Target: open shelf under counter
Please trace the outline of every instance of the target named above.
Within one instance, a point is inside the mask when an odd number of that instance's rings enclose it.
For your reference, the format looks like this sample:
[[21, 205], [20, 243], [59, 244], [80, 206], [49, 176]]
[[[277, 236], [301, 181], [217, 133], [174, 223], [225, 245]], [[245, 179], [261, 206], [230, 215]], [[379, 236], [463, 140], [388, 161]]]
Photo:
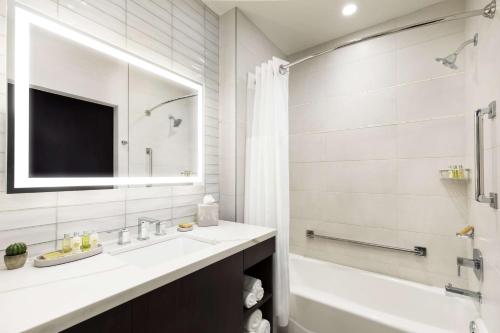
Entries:
[[248, 309], [243, 307], [243, 322], [245, 322], [252, 313], [258, 309], [262, 311], [263, 319], [267, 319], [270, 323], [271, 327], [273, 327], [274, 312], [273, 309], [273, 256], [275, 252], [275, 238], [273, 237], [244, 251], [244, 274], [261, 280], [264, 291], [264, 297], [252, 307]]
[[272, 294], [270, 293], [268, 293], [264, 295], [264, 297], [253, 306], [252, 307], [247, 309], [246, 307], [244, 310], [244, 319], [245, 319], [252, 313], [256, 310], [259, 309], [270, 300], [272, 300]]

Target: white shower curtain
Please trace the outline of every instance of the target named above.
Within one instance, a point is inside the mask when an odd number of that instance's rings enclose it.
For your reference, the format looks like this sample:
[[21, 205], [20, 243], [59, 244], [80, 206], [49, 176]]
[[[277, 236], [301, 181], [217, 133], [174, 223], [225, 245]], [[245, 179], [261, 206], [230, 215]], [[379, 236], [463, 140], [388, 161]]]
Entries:
[[284, 75], [279, 72], [279, 66], [287, 63], [279, 58], [274, 58], [256, 68], [255, 75], [249, 74], [248, 78], [247, 101], [246, 161], [245, 166], [245, 200], [244, 219], [245, 223], [276, 228], [277, 232], [276, 255], [275, 253], [274, 301], [275, 313], [278, 318], [278, 325], [285, 328], [288, 324], [289, 310], [289, 211], [289, 155], [288, 142], [289, 138], [288, 123], [288, 73]]

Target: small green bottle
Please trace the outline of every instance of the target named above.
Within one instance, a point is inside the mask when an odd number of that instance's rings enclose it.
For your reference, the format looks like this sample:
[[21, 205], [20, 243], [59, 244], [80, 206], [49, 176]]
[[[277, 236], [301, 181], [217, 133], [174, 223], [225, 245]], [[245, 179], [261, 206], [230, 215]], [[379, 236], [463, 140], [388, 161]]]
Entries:
[[90, 241], [90, 236], [88, 232], [86, 230], [83, 234], [82, 239], [82, 244], [81, 246], [82, 250], [86, 250], [90, 249], [91, 246]]
[[62, 241], [62, 251], [65, 253], [71, 252], [72, 251], [71, 242], [71, 236], [68, 234], [64, 234], [64, 237]]

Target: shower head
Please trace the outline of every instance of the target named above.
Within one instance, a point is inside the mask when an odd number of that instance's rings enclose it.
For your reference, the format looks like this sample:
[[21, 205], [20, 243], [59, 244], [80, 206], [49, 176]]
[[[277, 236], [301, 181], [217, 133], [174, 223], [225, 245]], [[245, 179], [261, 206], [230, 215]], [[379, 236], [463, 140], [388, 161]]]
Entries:
[[177, 119], [171, 115], [169, 115], [169, 118], [173, 124], [173, 127], [179, 127], [182, 122], [182, 119], [179, 118]]
[[458, 54], [457, 53], [453, 53], [444, 58], [439, 58], [439, 57], [435, 59], [436, 61], [441, 63], [445, 66], [452, 69], [458, 69], [458, 68], [455, 63], [457, 59]]
[[443, 58], [439, 57], [435, 59], [436, 61], [441, 63], [445, 66], [454, 70], [458, 69], [457, 65], [456, 64], [457, 58], [460, 53], [467, 45], [472, 44], [477, 47], [478, 41], [478, 34], [476, 33], [473, 38], [469, 40], [462, 43], [455, 52]]

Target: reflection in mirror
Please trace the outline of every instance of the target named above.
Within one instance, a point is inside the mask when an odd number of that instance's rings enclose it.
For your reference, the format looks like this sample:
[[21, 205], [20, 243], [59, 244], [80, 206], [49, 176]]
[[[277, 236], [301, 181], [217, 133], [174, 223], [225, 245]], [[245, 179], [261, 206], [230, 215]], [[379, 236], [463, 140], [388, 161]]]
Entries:
[[131, 65], [129, 69], [130, 104], [129, 139], [129, 175], [136, 177], [192, 176], [196, 172], [197, 164], [197, 132], [196, 128], [197, 98], [197, 91], [190, 88], [162, 78]]
[[9, 29], [8, 80], [9, 137], [8, 150], [8, 191], [13, 192], [75, 189], [83, 187], [201, 182], [203, 178], [203, 134], [202, 86], [194, 82], [70, 28], [20, 8], [15, 8], [15, 29]]
[[30, 137], [30, 177], [102, 177], [127, 176], [127, 147], [120, 147], [121, 140], [127, 140], [128, 106], [128, 64], [67, 39], [56, 35], [36, 26], [31, 26], [30, 39], [30, 121], [29, 125]]

